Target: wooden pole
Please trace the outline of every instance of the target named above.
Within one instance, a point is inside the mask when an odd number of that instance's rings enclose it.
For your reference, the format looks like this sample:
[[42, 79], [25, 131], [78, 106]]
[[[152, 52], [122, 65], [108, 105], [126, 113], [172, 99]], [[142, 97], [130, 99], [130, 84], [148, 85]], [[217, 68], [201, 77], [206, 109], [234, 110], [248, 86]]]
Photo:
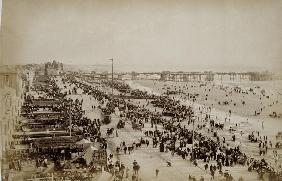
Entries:
[[112, 61], [112, 97], [113, 95], [113, 78], [114, 80], [113, 73], [113, 59], [111, 59]]
[[71, 104], [70, 102], [69, 111], [69, 122], [70, 126], [69, 124], [70, 128], [70, 138], [72, 135], [71, 129], [72, 123], [71, 115], [72, 117], [71, 112]]

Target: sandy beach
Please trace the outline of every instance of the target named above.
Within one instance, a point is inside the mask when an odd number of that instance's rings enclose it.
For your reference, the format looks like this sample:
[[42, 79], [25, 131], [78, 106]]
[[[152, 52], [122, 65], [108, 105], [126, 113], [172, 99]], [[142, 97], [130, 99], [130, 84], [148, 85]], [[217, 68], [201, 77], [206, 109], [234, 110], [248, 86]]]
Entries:
[[[193, 106], [195, 110], [203, 107], [207, 108], [211, 107], [210, 113], [216, 121], [226, 124], [228, 129], [230, 127], [237, 129], [235, 134], [242, 140], [235, 144], [240, 144], [241, 148], [251, 156], [261, 158], [258, 153], [257, 144], [247, 142], [247, 137], [251, 132], [260, 131], [262, 136], [267, 136], [273, 143], [280, 142], [276, 138], [277, 133], [282, 131], [282, 118], [272, 118], [268, 115], [274, 111], [281, 112], [282, 104], [280, 90], [281, 92], [281, 81], [265, 82], [248, 82], [238, 83], [232, 82], [220, 83], [219, 86], [224, 85], [230, 89], [233, 87], [239, 87], [242, 89], [248, 90], [251, 88], [260, 87], [255, 90], [259, 93], [263, 88], [266, 91], [270, 98], [263, 98], [260, 100], [257, 95], [251, 94], [245, 94], [244, 99], [247, 103], [244, 105], [218, 105], [216, 101], [221, 101], [226, 99], [233, 100], [237, 100], [237, 104], [241, 97], [243, 100], [242, 95], [236, 93], [228, 94], [228, 99], [223, 96], [225, 92], [219, 88], [217, 83], [206, 83], [207, 86], [203, 87], [198, 86], [204, 83], [192, 82], [187, 83], [179, 82], [164, 82], [145, 80], [137, 80], [133, 81], [128, 81], [129, 85], [136, 89], [141, 88], [151, 93], [163, 94], [168, 90], [184, 91], [183, 93], [171, 95], [170, 96], [179, 100], [183, 104]], [[199, 97], [194, 101], [187, 99], [187, 93], [193, 94], [198, 93]], [[252, 113], [260, 107], [265, 107], [265, 108], [260, 115], [254, 116]], [[231, 135], [228, 131], [226, 130], [219, 133], [222, 135], [231, 139]], [[267, 157], [272, 161], [274, 160], [270, 151]], [[228, 110], [232, 110], [232, 116], [229, 116]], [[206, 94], [209, 94], [208, 100], [205, 100]], [[277, 100], [280, 101], [276, 104], [270, 105]], [[212, 89], [208, 93], [204, 90]], [[240, 132], [243, 132], [242, 136], [240, 136]], [[183, 88], [187, 85], [188, 89]], [[282, 154], [281, 149], [278, 153]], [[270, 87], [271, 85], [276, 85]]]

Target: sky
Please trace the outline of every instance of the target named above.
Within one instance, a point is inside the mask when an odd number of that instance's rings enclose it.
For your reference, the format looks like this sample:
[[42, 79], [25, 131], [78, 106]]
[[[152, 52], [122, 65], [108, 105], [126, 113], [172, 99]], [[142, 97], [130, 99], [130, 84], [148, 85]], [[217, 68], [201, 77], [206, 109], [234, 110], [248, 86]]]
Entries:
[[39, 0], [3, 0], [1, 35], [1, 64], [16, 64], [37, 63], [55, 60], [68, 64], [93, 65], [110, 65], [109, 58], [114, 58], [115, 68], [120, 70], [153, 71], [169, 70], [176, 71], [201, 71], [205, 70], [228, 71], [260, 71], [265, 70], [282, 71], [282, 0], [152, 0]]

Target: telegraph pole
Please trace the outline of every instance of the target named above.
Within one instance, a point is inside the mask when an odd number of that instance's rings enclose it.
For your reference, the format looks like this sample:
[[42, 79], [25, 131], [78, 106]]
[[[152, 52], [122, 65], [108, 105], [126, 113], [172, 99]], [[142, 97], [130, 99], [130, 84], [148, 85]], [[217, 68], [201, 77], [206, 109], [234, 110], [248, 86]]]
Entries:
[[72, 125], [72, 120], [71, 116], [72, 118], [71, 111], [71, 104], [70, 102], [69, 111], [69, 122], [70, 126], [69, 124], [70, 130], [69, 129], [70, 133], [70, 138], [72, 135], [71, 129]]
[[112, 98], [113, 96], [113, 77], [114, 79], [113, 74], [113, 58], [112, 58], [108, 60], [111, 60], [112, 64]]

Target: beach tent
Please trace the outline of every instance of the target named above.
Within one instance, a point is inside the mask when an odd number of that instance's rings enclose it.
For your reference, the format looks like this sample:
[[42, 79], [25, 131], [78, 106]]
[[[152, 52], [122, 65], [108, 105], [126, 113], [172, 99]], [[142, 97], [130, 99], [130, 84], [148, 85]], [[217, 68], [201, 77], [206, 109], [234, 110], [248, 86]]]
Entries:
[[77, 142], [75, 143], [78, 144], [91, 144], [92, 142], [86, 139], [83, 139]]
[[83, 145], [84, 149], [88, 147], [92, 144], [92, 142], [86, 139], [83, 139], [75, 143], [78, 145]]

